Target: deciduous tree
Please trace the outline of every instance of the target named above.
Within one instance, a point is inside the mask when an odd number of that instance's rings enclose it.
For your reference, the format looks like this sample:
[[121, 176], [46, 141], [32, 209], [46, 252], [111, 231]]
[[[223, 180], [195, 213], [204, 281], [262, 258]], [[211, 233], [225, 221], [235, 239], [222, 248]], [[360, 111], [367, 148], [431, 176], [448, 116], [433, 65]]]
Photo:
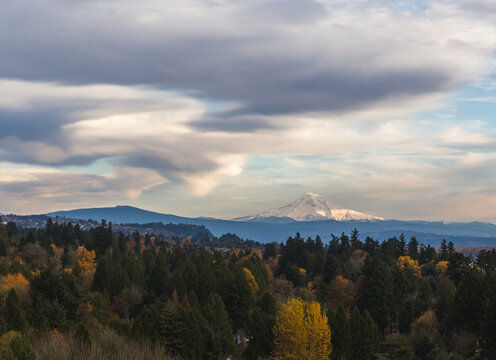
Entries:
[[327, 316], [321, 313], [320, 304], [315, 302], [305, 302], [299, 299], [292, 299], [282, 306], [278, 313], [274, 329], [275, 341], [275, 359], [298, 360], [302, 359], [313, 360], [318, 360], [327, 359], [332, 350], [331, 345], [331, 331], [327, 320]]

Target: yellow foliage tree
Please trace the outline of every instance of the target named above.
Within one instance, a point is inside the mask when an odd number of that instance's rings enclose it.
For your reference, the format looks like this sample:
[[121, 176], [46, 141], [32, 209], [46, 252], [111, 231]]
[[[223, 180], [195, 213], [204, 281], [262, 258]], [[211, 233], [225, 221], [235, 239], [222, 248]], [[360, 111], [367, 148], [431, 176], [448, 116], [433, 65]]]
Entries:
[[83, 286], [87, 288], [91, 285], [97, 265], [95, 259], [96, 255], [94, 250], [90, 251], [83, 247], [79, 247], [76, 253], [76, 259], [79, 266], [81, 270], [81, 274]]
[[441, 274], [445, 274], [448, 269], [449, 262], [447, 261], [439, 261], [436, 265], [436, 271]]
[[422, 276], [421, 275], [421, 270], [417, 260], [412, 259], [410, 256], [400, 256], [397, 261], [397, 263], [401, 269], [406, 270], [408, 269], [412, 271], [418, 277]]
[[251, 271], [245, 267], [243, 267], [243, 270], [245, 274], [250, 291], [252, 294], [256, 294], [258, 292], [259, 288], [258, 284], [255, 279]]
[[332, 349], [331, 344], [331, 331], [328, 324], [327, 316], [322, 313], [319, 302], [305, 302], [299, 299], [291, 299], [279, 310], [274, 328], [275, 344], [275, 360], [319, 360], [328, 359]]

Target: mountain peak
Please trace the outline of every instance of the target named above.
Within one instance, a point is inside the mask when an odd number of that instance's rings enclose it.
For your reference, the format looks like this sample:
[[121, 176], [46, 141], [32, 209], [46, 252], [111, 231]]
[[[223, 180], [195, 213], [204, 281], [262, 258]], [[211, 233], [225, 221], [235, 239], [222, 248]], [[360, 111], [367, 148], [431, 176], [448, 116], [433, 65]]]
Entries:
[[337, 220], [339, 221], [352, 220], [383, 220], [383, 218], [349, 209], [343, 209], [339, 208], [331, 209], [326, 200], [319, 195], [308, 191], [304, 196], [289, 204], [278, 208], [270, 209], [256, 215], [243, 218], [243, 220], [249, 220], [273, 217], [286, 218], [290, 218], [297, 221]]

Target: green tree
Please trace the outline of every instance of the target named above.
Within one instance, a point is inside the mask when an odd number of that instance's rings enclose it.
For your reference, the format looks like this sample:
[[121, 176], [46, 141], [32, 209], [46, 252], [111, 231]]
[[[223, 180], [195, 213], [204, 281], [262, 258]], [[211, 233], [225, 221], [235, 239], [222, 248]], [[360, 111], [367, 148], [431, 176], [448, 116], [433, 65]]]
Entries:
[[64, 246], [64, 249], [61, 261], [63, 266], [68, 267], [72, 266], [73, 262], [73, 259], [70, 254], [69, 248], [68, 246]]
[[392, 307], [394, 296], [393, 278], [390, 269], [382, 262], [372, 258], [368, 257], [365, 262], [363, 272], [364, 278], [362, 284], [361, 291], [358, 303], [360, 308], [368, 310], [377, 324], [381, 332], [391, 325]]
[[483, 349], [482, 354], [485, 358], [490, 359], [496, 359], [496, 291], [493, 290], [489, 304], [486, 312], [486, 316], [483, 327], [483, 336], [482, 347]]
[[462, 329], [468, 330], [476, 334], [480, 333], [483, 323], [486, 308], [489, 302], [491, 292], [494, 287], [493, 281], [486, 275], [476, 269], [470, 271], [458, 284], [453, 303], [453, 314], [454, 325]]
[[161, 323], [160, 312], [152, 305], [150, 306], [145, 306], [141, 311], [138, 316], [135, 320], [133, 324], [133, 333], [139, 338], [145, 338], [154, 343], [159, 343], [161, 334], [160, 329]]
[[30, 294], [33, 304], [30, 310], [30, 321], [36, 328], [41, 330], [57, 328], [63, 331], [74, 327], [80, 322], [80, 314], [79, 309], [83, 299], [83, 294], [81, 288], [77, 283], [72, 275], [59, 268], [46, 269], [32, 279], [30, 283]]
[[169, 305], [163, 310], [161, 318], [161, 326], [163, 337], [168, 349], [186, 359], [197, 360], [205, 358], [205, 320], [200, 313], [196, 309], [188, 308], [174, 307]]
[[352, 348], [352, 335], [348, 318], [346, 311], [343, 305], [341, 304], [334, 315], [331, 320], [330, 326], [332, 331], [332, 350], [331, 358], [334, 360], [345, 360], [350, 359]]
[[438, 290], [437, 299], [434, 309], [437, 317], [442, 327], [449, 328], [449, 322], [453, 307], [453, 303], [455, 296], [456, 292], [456, 288], [454, 283], [450, 278], [445, 278], [441, 283]]
[[250, 340], [244, 355], [247, 359], [254, 360], [261, 358], [272, 353], [274, 348], [273, 341], [274, 337], [273, 333], [276, 317], [276, 304], [275, 300], [270, 293], [265, 292], [257, 303], [249, 317], [247, 328], [247, 334]]
[[379, 351], [381, 344], [381, 340], [378, 327], [370, 313], [366, 309], [363, 313], [363, 317], [365, 321], [365, 324], [367, 336], [367, 341], [366, 343], [369, 353], [372, 354]]
[[419, 245], [417, 240], [416, 237], [411, 237], [411, 238], [408, 244], [408, 257], [409, 255], [411, 259], [418, 260], [419, 258], [419, 248], [418, 250]]
[[251, 307], [253, 303], [253, 296], [250, 290], [244, 271], [237, 265], [233, 270], [233, 276], [230, 282], [229, 287], [228, 301], [226, 303], [232, 322], [234, 330], [240, 329], [245, 327]]
[[7, 330], [13, 330], [23, 332], [27, 329], [27, 323], [25, 314], [21, 307], [16, 293], [14, 289], [11, 289], [8, 294], [5, 304], [3, 315], [7, 326]]
[[221, 298], [218, 294], [214, 293], [208, 297], [204, 306], [203, 313], [206, 323], [206, 352], [208, 357], [212, 359], [219, 359], [233, 353], [234, 349], [233, 333], [225, 306]]
[[168, 267], [167, 260], [163, 252], [159, 252], [151, 276], [150, 282], [151, 288], [154, 292], [156, 296], [162, 296], [169, 297], [172, 293], [172, 286], [171, 275]]

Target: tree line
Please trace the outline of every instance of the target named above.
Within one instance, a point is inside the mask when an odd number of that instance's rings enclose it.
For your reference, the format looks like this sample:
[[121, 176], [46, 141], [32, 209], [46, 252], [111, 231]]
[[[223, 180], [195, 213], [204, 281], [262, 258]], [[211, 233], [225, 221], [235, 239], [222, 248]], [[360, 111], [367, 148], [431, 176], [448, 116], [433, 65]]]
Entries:
[[496, 250], [482, 250], [475, 259], [457, 252], [452, 243], [443, 242], [438, 250], [401, 235], [381, 242], [368, 237], [362, 242], [357, 231], [334, 236], [325, 245], [320, 237], [303, 239], [298, 233], [283, 243], [271, 242], [264, 244], [243, 240], [233, 234], [203, 240], [185, 236], [157, 236], [150, 234], [126, 234], [114, 230], [111, 223], [103, 221], [90, 230], [82, 230], [78, 225], [56, 223], [49, 219], [43, 229], [22, 228], [11, 222], [0, 226], [0, 359], [47, 359], [47, 346], [72, 341], [81, 351], [101, 343], [102, 334], [122, 339], [138, 346], [148, 345], [153, 356], [177, 356], [184, 359], [329, 359], [371, 359], [376, 352], [393, 359], [496, 359]]

